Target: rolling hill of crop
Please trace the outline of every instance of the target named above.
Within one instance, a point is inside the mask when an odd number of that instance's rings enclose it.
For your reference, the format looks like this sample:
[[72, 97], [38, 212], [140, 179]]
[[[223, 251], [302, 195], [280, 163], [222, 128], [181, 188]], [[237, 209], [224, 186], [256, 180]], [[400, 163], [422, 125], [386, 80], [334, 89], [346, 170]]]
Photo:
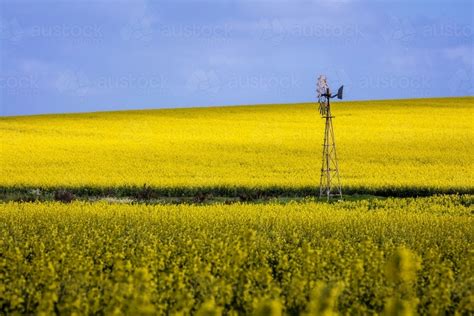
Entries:
[[[148, 185], [159, 190], [189, 190], [200, 188], [227, 190], [238, 188], [284, 191], [317, 190], [320, 172], [323, 125], [315, 104], [272, 105], [112, 112], [14, 117], [0, 117], [1, 167], [0, 186], [4, 188], [81, 188], [112, 189]], [[472, 192], [474, 188], [472, 180], [474, 148], [474, 97], [460, 98], [399, 100], [360, 102], [338, 102], [333, 105], [334, 123], [343, 188], [347, 192], [391, 193], [402, 192]]]

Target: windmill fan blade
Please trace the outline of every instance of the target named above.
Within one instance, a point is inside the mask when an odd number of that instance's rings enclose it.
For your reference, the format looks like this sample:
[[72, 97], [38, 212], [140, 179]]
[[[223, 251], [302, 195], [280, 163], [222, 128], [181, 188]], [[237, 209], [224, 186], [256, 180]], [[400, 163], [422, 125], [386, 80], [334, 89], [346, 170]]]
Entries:
[[341, 86], [338, 90], [337, 94], [337, 98], [340, 99], [344, 98], [343, 97], [343, 87], [345, 86]]

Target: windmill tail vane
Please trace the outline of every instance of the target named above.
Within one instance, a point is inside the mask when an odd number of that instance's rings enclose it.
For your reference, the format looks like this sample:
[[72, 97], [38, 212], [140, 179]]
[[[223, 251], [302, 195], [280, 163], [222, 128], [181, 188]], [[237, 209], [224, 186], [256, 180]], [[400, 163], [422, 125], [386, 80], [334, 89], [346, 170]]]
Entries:
[[329, 201], [332, 197], [342, 198], [342, 192], [340, 180], [337, 156], [335, 139], [330, 104], [330, 99], [337, 97], [338, 99], [342, 99], [343, 95], [343, 86], [341, 86], [336, 94], [331, 95], [330, 89], [328, 85], [326, 76], [322, 75], [318, 78], [317, 87], [318, 100], [319, 106], [319, 110], [321, 117], [325, 119], [325, 126], [323, 150], [322, 163], [320, 181], [320, 187], [319, 198], [325, 198]]

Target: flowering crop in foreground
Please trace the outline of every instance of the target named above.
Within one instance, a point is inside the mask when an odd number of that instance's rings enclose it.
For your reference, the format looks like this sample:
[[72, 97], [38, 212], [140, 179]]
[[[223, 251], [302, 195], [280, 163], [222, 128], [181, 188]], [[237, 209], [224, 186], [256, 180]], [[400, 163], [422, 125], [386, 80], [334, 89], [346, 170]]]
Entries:
[[260, 313], [265, 315], [319, 313], [365, 314], [370, 313], [473, 314], [472, 272], [474, 268], [472, 196], [437, 196], [428, 198], [361, 201], [330, 204], [309, 201], [285, 204], [181, 205], [158, 205], [73, 202], [69, 205], [54, 202], [38, 203], [0, 203], [0, 313], [110, 314], [115, 313], [137, 314], [214, 313]]

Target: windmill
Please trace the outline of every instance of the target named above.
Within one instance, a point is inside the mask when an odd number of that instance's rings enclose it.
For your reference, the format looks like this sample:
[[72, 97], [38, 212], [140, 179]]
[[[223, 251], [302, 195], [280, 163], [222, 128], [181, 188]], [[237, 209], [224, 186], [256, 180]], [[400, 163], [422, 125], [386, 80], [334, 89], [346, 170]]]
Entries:
[[322, 162], [320, 182], [320, 189], [319, 198], [326, 197], [328, 202], [333, 197], [342, 198], [342, 191], [340, 181], [334, 133], [330, 103], [330, 99], [337, 97], [338, 99], [342, 99], [343, 95], [343, 85], [339, 88], [336, 94], [332, 95], [328, 85], [326, 76], [320, 74], [317, 84], [317, 90], [319, 106], [319, 110], [321, 117], [325, 119], [325, 127]]

